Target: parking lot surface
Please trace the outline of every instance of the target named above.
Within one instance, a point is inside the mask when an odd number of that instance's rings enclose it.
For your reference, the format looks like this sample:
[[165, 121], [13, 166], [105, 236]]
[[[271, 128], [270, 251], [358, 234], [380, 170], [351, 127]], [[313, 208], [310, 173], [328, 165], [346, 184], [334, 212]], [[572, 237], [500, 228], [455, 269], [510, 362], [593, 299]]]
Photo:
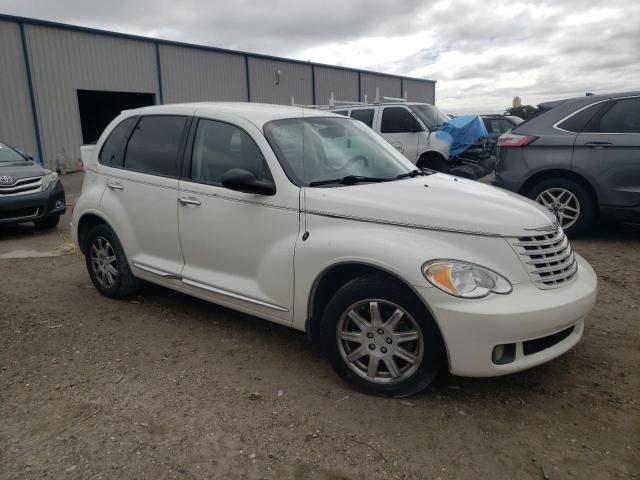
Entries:
[[[534, 370], [496, 379], [467, 379], [444, 375], [433, 388], [409, 399], [384, 399], [357, 394], [334, 374], [316, 346], [309, 344], [304, 334], [148, 284], [136, 297], [118, 301], [107, 299], [91, 287], [82, 256], [70, 245], [67, 217], [57, 230], [40, 234], [29, 225], [0, 229], [0, 299], [0, 479], [79, 478], [140, 478], [160, 479], [231, 478], [318, 479], [409, 478], [627, 479], [640, 477], [640, 226], [603, 224], [590, 237], [572, 242], [575, 249], [590, 261], [599, 275], [600, 295], [594, 312], [588, 317], [584, 340], [567, 355]], [[79, 176], [64, 177], [71, 202], [77, 193]]]

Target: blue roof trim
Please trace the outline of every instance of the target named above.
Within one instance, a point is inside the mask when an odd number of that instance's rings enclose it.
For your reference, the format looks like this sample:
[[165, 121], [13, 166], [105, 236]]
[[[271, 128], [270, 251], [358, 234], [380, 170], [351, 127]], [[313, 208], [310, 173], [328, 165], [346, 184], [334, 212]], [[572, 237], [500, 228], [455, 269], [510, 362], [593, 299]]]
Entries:
[[184, 42], [167, 40], [99, 29], [51, 21], [11, 15], [0, 13], [0, 20], [9, 21], [25, 24], [36, 25], [80, 32], [96, 34], [132, 40], [155, 43], [159, 45], [165, 45], [190, 48], [228, 54], [239, 55], [256, 58], [322, 67], [395, 78], [401, 78], [436, 84], [435, 80], [405, 76], [359, 69], [293, 59], [268, 55], [208, 46]]

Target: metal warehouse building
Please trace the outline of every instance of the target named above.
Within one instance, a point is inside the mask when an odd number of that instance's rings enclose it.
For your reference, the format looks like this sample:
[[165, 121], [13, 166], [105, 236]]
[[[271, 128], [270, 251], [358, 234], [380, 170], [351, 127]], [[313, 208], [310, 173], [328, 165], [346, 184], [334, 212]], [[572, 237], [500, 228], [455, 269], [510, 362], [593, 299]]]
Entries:
[[292, 96], [300, 104], [327, 103], [332, 91], [336, 99], [373, 100], [378, 88], [380, 95], [396, 97], [407, 95], [410, 100], [434, 103], [436, 83], [432, 81], [216, 48], [130, 35], [0, 14], [0, 140], [18, 147], [40, 158], [48, 168], [70, 171], [78, 169], [81, 144], [94, 143], [105, 126], [122, 110], [147, 105], [193, 101], [243, 101], [290, 104]]

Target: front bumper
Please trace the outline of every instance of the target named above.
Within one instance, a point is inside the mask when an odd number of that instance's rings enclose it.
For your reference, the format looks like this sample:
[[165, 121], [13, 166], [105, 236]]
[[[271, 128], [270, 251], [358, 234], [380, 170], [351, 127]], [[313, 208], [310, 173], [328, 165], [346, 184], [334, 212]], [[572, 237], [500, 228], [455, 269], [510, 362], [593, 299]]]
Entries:
[[[570, 284], [554, 289], [542, 290], [531, 284], [514, 285], [512, 293], [505, 295], [493, 294], [482, 299], [471, 300], [455, 298], [433, 287], [418, 287], [418, 291], [430, 308], [441, 331], [448, 352], [450, 372], [457, 375], [480, 377], [502, 375], [530, 368], [556, 358], [576, 345], [582, 336], [584, 325], [584, 319], [594, 306], [597, 294], [597, 277], [590, 265], [577, 254], [578, 270], [576, 277]], [[494, 347], [505, 344], [515, 344], [515, 357], [507, 364], [497, 364], [492, 361], [492, 354]], [[531, 344], [545, 347], [532, 353]], [[568, 335], [559, 334], [570, 327], [574, 327]], [[539, 338], [540, 342], [528, 342]], [[559, 335], [545, 339], [553, 334]]]
[[14, 196], [0, 197], [0, 224], [30, 222], [64, 214], [66, 210], [65, 192], [61, 182], [58, 180], [55, 184], [49, 187], [46, 191]]

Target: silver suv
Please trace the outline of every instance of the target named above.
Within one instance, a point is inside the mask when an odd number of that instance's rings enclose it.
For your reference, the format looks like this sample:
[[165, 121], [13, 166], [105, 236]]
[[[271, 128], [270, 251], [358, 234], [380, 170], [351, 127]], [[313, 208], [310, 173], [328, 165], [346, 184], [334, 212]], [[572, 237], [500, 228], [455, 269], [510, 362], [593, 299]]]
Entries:
[[539, 105], [541, 113], [501, 136], [498, 142], [498, 160], [494, 185], [528, 196], [552, 211], [567, 234], [574, 237], [584, 233], [592, 226], [600, 213], [628, 221], [640, 221], [640, 92], [623, 93], [582, 97], [546, 103]]

